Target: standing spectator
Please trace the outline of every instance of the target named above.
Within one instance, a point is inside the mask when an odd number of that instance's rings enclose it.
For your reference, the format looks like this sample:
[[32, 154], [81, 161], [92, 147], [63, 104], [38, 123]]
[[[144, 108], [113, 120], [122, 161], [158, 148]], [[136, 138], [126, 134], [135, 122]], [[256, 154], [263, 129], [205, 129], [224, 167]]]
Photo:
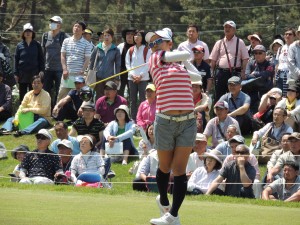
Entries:
[[225, 101], [219, 101], [215, 104], [214, 109], [214, 111], [216, 115], [216, 117], [212, 118], [208, 123], [203, 133], [206, 137], [207, 138], [212, 137], [212, 145], [213, 149], [215, 147], [222, 142], [226, 141], [226, 131], [229, 125], [234, 124], [238, 129], [238, 131], [240, 131], [238, 122], [235, 119], [228, 115], [228, 108], [229, 110], [228, 103]]
[[140, 126], [145, 130], [148, 125], [153, 123], [155, 119], [156, 103], [156, 89], [154, 85], [155, 84], [148, 84], [145, 91], [146, 93], [146, 100], [142, 102], [141, 103], [138, 109], [136, 121], [138, 126]]
[[[130, 109], [132, 120], [136, 121], [137, 110], [139, 106], [138, 101], [141, 102], [145, 101], [145, 89], [147, 85], [149, 80], [148, 65], [143, 65], [145, 66], [129, 71], [128, 73], [129, 93], [130, 105]], [[143, 30], [139, 30], [135, 32], [134, 41], [135, 45], [129, 48], [126, 55], [126, 69], [128, 70], [145, 63], [148, 62], [151, 52], [147, 46], [146, 48], [145, 34]]]
[[[0, 121], [4, 121], [10, 117], [11, 117], [12, 113], [12, 101], [11, 88], [7, 85], [3, 83], [4, 75], [0, 70]], [[1, 128], [0, 130], [0, 136], [1, 134]]]
[[[288, 63], [289, 75], [288, 80], [291, 79], [292, 79], [295, 81], [299, 80], [300, 76], [300, 40], [296, 40], [298, 41], [294, 41], [290, 46], [288, 50]], [[296, 35], [299, 39], [300, 36], [300, 25], [296, 33]]]
[[37, 149], [31, 152], [26, 154], [21, 164], [19, 177], [21, 178], [20, 183], [31, 184], [54, 184], [53, 180], [56, 175], [64, 173], [63, 172], [59, 156], [55, 154], [47, 148], [49, 147], [52, 137], [52, 135], [45, 129], [41, 129], [36, 135]]
[[214, 180], [208, 189], [206, 193], [208, 195], [213, 193], [222, 182], [226, 179], [225, 184], [226, 184], [225, 188], [224, 195], [229, 196], [248, 198], [254, 198], [252, 186], [253, 182], [255, 178], [256, 174], [255, 168], [248, 162], [249, 152], [249, 148], [243, 144], [236, 147], [236, 153], [237, 155], [235, 159], [227, 164], [224, 164], [219, 176]]
[[50, 147], [50, 148], [54, 153], [58, 153], [59, 149], [58, 148], [58, 144], [63, 140], [67, 140], [71, 142], [72, 144], [72, 154], [75, 155], [80, 153], [79, 143], [75, 137], [68, 135], [68, 128], [67, 124], [62, 121], [59, 121], [55, 123], [54, 128], [55, 133], [57, 137], [57, 139], [53, 141]]
[[178, 49], [180, 51], [189, 51], [187, 52], [191, 53], [189, 59], [187, 60], [192, 61], [194, 58], [193, 48], [197, 46], [202, 46], [204, 49], [204, 58], [203, 56], [204, 61], [208, 63], [209, 61], [209, 49], [206, 43], [198, 39], [199, 37], [199, 29], [197, 25], [193, 24], [189, 25], [188, 25], [186, 34], [188, 38], [189, 39], [179, 44]]
[[4, 74], [3, 75], [3, 83], [7, 84], [11, 89], [16, 83], [16, 82], [11, 69], [10, 65], [11, 57], [9, 49], [3, 42], [3, 38], [0, 33], [0, 73]]
[[256, 45], [254, 49], [253, 48], [254, 57], [254, 61], [253, 59], [248, 61], [245, 74], [247, 79], [257, 78], [261, 78], [260, 82], [264, 84], [262, 90], [258, 87], [254, 87], [251, 91], [247, 93], [250, 96], [251, 100], [250, 109], [252, 113], [253, 114], [254, 114], [258, 111], [258, 107], [260, 100], [264, 94], [268, 92], [273, 86], [274, 69], [270, 62], [266, 60], [266, 50], [264, 46], [262, 45]]
[[247, 49], [242, 39], [235, 36], [236, 30], [236, 23], [232, 21], [228, 21], [223, 24], [224, 29], [225, 37], [222, 39], [216, 42], [209, 58], [211, 61], [211, 69], [216, 70], [215, 75], [215, 88], [216, 92], [215, 101], [218, 101], [220, 97], [228, 91], [226, 84], [229, 78], [233, 76], [238, 76], [245, 79], [245, 71], [249, 56]]
[[[91, 71], [94, 67], [96, 70], [96, 81], [100, 81], [120, 72], [121, 62], [120, 52], [116, 46], [112, 43], [114, 38], [114, 31], [110, 28], [103, 31], [104, 35], [104, 41], [98, 44], [93, 51], [91, 57], [89, 68]], [[106, 82], [99, 83], [95, 86], [96, 96], [96, 100], [104, 95], [104, 88]], [[118, 78], [112, 78], [116, 80]]]
[[52, 108], [56, 104], [56, 100], [58, 95], [61, 79], [63, 71], [61, 61], [61, 53], [60, 55], [62, 45], [64, 40], [70, 36], [61, 30], [62, 26], [63, 19], [59, 16], [54, 16], [50, 19], [50, 23], [49, 25], [50, 31], [43, 34], [41, 44], [45, 57], [45, 74], [44, 78], [45, 82], [44, 89], [50, 94], [52, 93], [53, 83], [55, 84], [55, 96], [51, 96], [52, 102]]
[[262, 43], [262, 36], [257, 32], [253, 33], [255, 34], [248, 35], [247, 39], [250, 41], [250, 45], [247, 47], [249, 56], [251, 61], [252, 58], [253, 60], [254, 58], [253, 50], [257, 45], [261, 45]]
[[71, 89], [74, 89], [75, 87], [74, 81], [76, 76], [83, 76], [84, 72], [88, 66], [91, 54], [91, 47], [90, 43], [83, 38], [82, 35], [86, 27], [85, 23], [81, 21], [76, 21], [73, 26], [72, 31], [73, 29], [73, 35], [70, 37], [65, 39], [62, 45], [61, 52], [61, 61], [63, 72], [59, 91], [57, 101], [59, 101], [65, 97]]
[[21, 103], [23, 99], [28, 90], [33, 90], [30, 82], [34, 76], [39, 74], [43, 76], [45, 66], [44, 57], [40, 43], [34, 40], [36, 35], [34, 31], [33, 32], [33, 27], [30, 23], [26, 23], [23, 27], [23, 31], [21, 37], [23, 41], [19, 42], [16, 47], [15, 54], [15, 64], [14, 69], [15, 67], [14, 73], [17, 83], [19, 83], [19, 99]]
[[282, 90], [283, 92], [283, 96], [285, 97], [286, 95], [288, 86], [287, 81], [290, 76], [289, 71], [289, 66], [288, 57], [289, 49], [290, 45], [294, 42], [296, 35], [295, 31], [293, 28], [289, 28], [285, 30], [284, 38], [285, 42], [285, 45], [281, 48], [279, 49], [276, 58], [278, 60], [278, 64], [275, 78], [276, 84], [276, 86]]
[[110, 122], [114, 120], [114, 110], [120, 106], [121, 105], [127, 105], [127, 103], [126, 99], [119, 95], [118, 94], [117, 89], [117, 85], [116, 83], [112, 81], [107, 81], [104, 87], [104, 96], [100, 97], [96, 102], [96, 106], [95, 107], [96, 111], [95, 118], [99, 119], [100, 120], [107, 125]]
[[[120, 72], [122, 72], [126, 70], [126, 55], [130, 47], [134, 46], [134, 37], [136, 30], [135, 28], [130, 28], [122, 30], [122, 37], [124, 41], [125, 42], [120, 43], [117, 47], [119, 49], [121, 58], [121, 65]], [[129, 90], [128, 79], [128, 73], [125, 73], [120, 77], [121, 83], [118, 94], [123, 97], [124, 97], [124, 94], [126, 86]]]
[[[267, 200], [282, 200], [286, 202], [299, 202], [300, 200], [300, 182], [299, 169], [299, 165], [298, 165], [294, 163], [285, 163], [283, 169], [283, 178], [280, 178], [277, 180], [268, 185], [266, 189], [264, 190], [262, 195], [262, 199]], [[272, 194], [277, 193], [278, 197], [279, 198], [277, 198]]]
[[32, 78], [32, 86], [33, 90], [29, 91], [25, 96], [15, 115], [15, 117], [11, 117], [3, 124], [2, 129], [4, 132], [13, 131], [13, 124], [19, 124], [19, 115], [24, 114], [30, 112], [34, 114], [33, 117], [34, 122], [22, 130], [19, 130], [14, 133], [14, 136], [17, 137], [34, 132], [38, 131], [39, 129], [48, 127], [50, 125], [51, 113], [51, 99], [49, 93], [43, 90], [43, 79], [41, 75], [37, 75]]
[[221, 95], [220, 101], [225, 101], [228, 103], [229, 107], [228, 109], [229, 111], [228, 115], [232, 117], [238, 121], [242, 136], [250, 133], [252, 129], [250, 117], [250, 109], [249, 111], [251, 101], [250, 96], [241, 91], [241, 79], [236, 76], [232, 76], [228, 81], [228, 85], [229, 93], [227, 93], [222, 96]]
[[210, 65], [205, 61], [203, 59], [205, 52], [205, 51], [204, 47], [198, 45], [191, 49], [193, 50], [194, 56], [193, 64], [197, 69], [202, 77], [202, 87], [205, 93], [208, 94], [209, 94], [212, 88], [213, 79], [212, 78], [211, 74]]
[[53, 109], [52, 114], [54, 118], [58, 121], [62, 121], [66, 119], [71, 119], [69, 120], [74, 121], [79, 118], [78, 117], [78, 112], [83, 101], [80, 97], [80, 94], [81, 88], [85, 86], [85, 81], [84, 77], [80, 76], [76, 76], [74, 81], [75, 85], [75, 89], [69, 91], [68, 95], [62, 99], [57, 103]]
[[278, 61], [277, 56], [276, 58], [278, 52], [279, 52], [278, 50], [282, 48], [283, 45], [284, 47], [284, 42], [280, 39], [276, 39], [270, 44], [269, 48], [270, 54], [267, 58], [268, 62], [269, 60], [270, 62], [274, 67], [275, 69], [278, 65]]
[[91, 51], [93, 51], [95, 46], [93, 43], [92, 39], [93, 35], [93, 30], [89, 28], [87, 28], [84, 30], [83, 37], [90, 43], [91, 47]]

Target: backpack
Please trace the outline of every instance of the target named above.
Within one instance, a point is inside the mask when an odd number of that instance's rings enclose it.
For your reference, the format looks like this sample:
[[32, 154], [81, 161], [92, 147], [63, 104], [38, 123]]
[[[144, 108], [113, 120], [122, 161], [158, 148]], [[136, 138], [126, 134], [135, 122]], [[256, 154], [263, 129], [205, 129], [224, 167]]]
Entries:
[[[45, 48], [48, 38], [49, 32], [51, 31], [44, 33], [42, 41], [42, 47]], [[60, 32], [59, 39], [60, 44], [62, 47], [63, 42], [66, 37], [65, 32]]]
[[[149, 49], [148, 48], [146, 45], [143, 51], [144, 61], [146, 63], [147, 54]], [[134, 46], [133, 46], [129, 48], [130, 62], [132, 62], [132, 57], [134, 50]]]

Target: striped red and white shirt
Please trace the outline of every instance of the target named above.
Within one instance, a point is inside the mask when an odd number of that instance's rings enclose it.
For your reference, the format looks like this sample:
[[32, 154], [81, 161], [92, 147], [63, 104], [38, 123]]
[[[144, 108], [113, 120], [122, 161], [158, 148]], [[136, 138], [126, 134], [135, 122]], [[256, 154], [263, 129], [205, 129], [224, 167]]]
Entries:
[[180, 64], [176, 63], [165, 63], [162, 59], [165, 52], [160, 50], [153, 53], [149, 60], [149, 70], [156, 88], [157, 101], [156, 104], [156, 112], [164, 112], [172, 110], [194, 110], [194, 106], [192, 92], [192, 87], [190, 78], [187, 72]]

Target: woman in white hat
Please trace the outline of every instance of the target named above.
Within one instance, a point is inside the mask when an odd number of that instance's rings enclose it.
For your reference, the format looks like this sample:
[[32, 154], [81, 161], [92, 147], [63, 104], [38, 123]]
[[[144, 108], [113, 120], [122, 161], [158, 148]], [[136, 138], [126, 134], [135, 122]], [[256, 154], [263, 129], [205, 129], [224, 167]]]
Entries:
[[204, 155], [204, 166], [202, 167], [198, 167], [193, 173], [190, 178], [188, 182], [188, 192], [192, 194], [198, 195], [201, 194], [205, 194], [213, 180], [219, 175], [219, 171], [222, 167], [222, 161], [220, 158], [222, 154], [222, 153], [217, 150], [212, 150], [209, 152], [205, 152]]
[[[122, 165], [127, 165], [128, 161], [128, 156], [130, 155], [134, 155], [138, 154], [136, 149], [134, 145], [133, 136], [133, 135], [135, 131], [135, 127], [134, 122], [130, 119], [129, 114], [129, 110], [127, 106], [125, 105], [120, 105], [119, 107], [114, 110], [115, 120], [110, 122], [107, 126], [104, 131], [105, 142], [107, 142], [109, 147], [113, 148], [115, 143], [120, 142], [124, 143], [123, 144], [123, 156]], [[117, 156], [116, 160], [115, 159], [115, 157], [113, 160], [118, 161], [119, 161]], [[101, 149], [102, 154], [104, 154], [103, 149], [102, 151]], [[103, 146], [104, 150], [107, 147]]]
[[17, 44], [15, 52], [15, 66], [14, 75], [16, 80], [19, 84], [19, 99], [21, 103], [23, 99], [28, 90], [32, 90], [32, 86], [31, 81], [34, 76], [39, 74], [43, 75], [45, 64], [44, 55], [40, 43], [34, 40], [36, 35], [33, 29], [33, 27], [30, 23], [26, 23], [23, 27], [23, 31], [21, 35], [22, 41]]
[[[195, 140], [196, 132], [196, 121], [194, 111], [194, 107], [191, 81], [198, 80], [200, 76], [197, 69], [191, 64], [186, 61], [190, 57], [190, 53], [185, 51], [175, 52], [170, 52], [172, 45], [172, 32], [169, 28], [165, 28], [154, 32], [148, 32], [146, 36], [146, 40], [152, 52], [149, 62], [149, 70], [157, 91], [156, 114], [154, 126], [155, 142], [159, 160], [159, 167], [156, 174], [156, 179], [160, 195], [156, 199], [159, 209], [161, 217], [149, 220], [151, 224], [159, 225], [166, 224], [180, 224], [178, 213], [180, 207], [185, 197], [187, 186], [186, 166]], [[173, 202], [171, 207], [167, 194], [169, 182], [170, 173], [171, 169], [174, 175]], [[177, 61], [182, 62], [189, 71], [186, 71]]]

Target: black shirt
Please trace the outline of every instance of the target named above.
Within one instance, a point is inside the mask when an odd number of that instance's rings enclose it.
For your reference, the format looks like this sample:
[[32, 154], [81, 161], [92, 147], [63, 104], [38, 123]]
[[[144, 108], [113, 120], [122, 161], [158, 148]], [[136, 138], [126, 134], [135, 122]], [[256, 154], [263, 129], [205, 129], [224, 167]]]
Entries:
[[94, 118], [90, 124], [91, 125], [87, 126], [83, 118], [79, 118], [74, 122], [73, 126], [75, 130], [76, 130], [78, 135], [83, 135], [88, 134], [93, 135], [96, 139], [97, 142], [99, 142], [99, 132], [105, 129], [105, 126], [103, 122], [98, 120]]
[[209, 64], [208, 64], [204, 61], [202, 61], [200, 65], [196, 65], [195, 61], [194, 64], [194, 65], [201, 74], [202, 78], [202, 87], [206, 92], [207, 86], [207, 80], [212, 78], [211, 75], [210, 67]]

